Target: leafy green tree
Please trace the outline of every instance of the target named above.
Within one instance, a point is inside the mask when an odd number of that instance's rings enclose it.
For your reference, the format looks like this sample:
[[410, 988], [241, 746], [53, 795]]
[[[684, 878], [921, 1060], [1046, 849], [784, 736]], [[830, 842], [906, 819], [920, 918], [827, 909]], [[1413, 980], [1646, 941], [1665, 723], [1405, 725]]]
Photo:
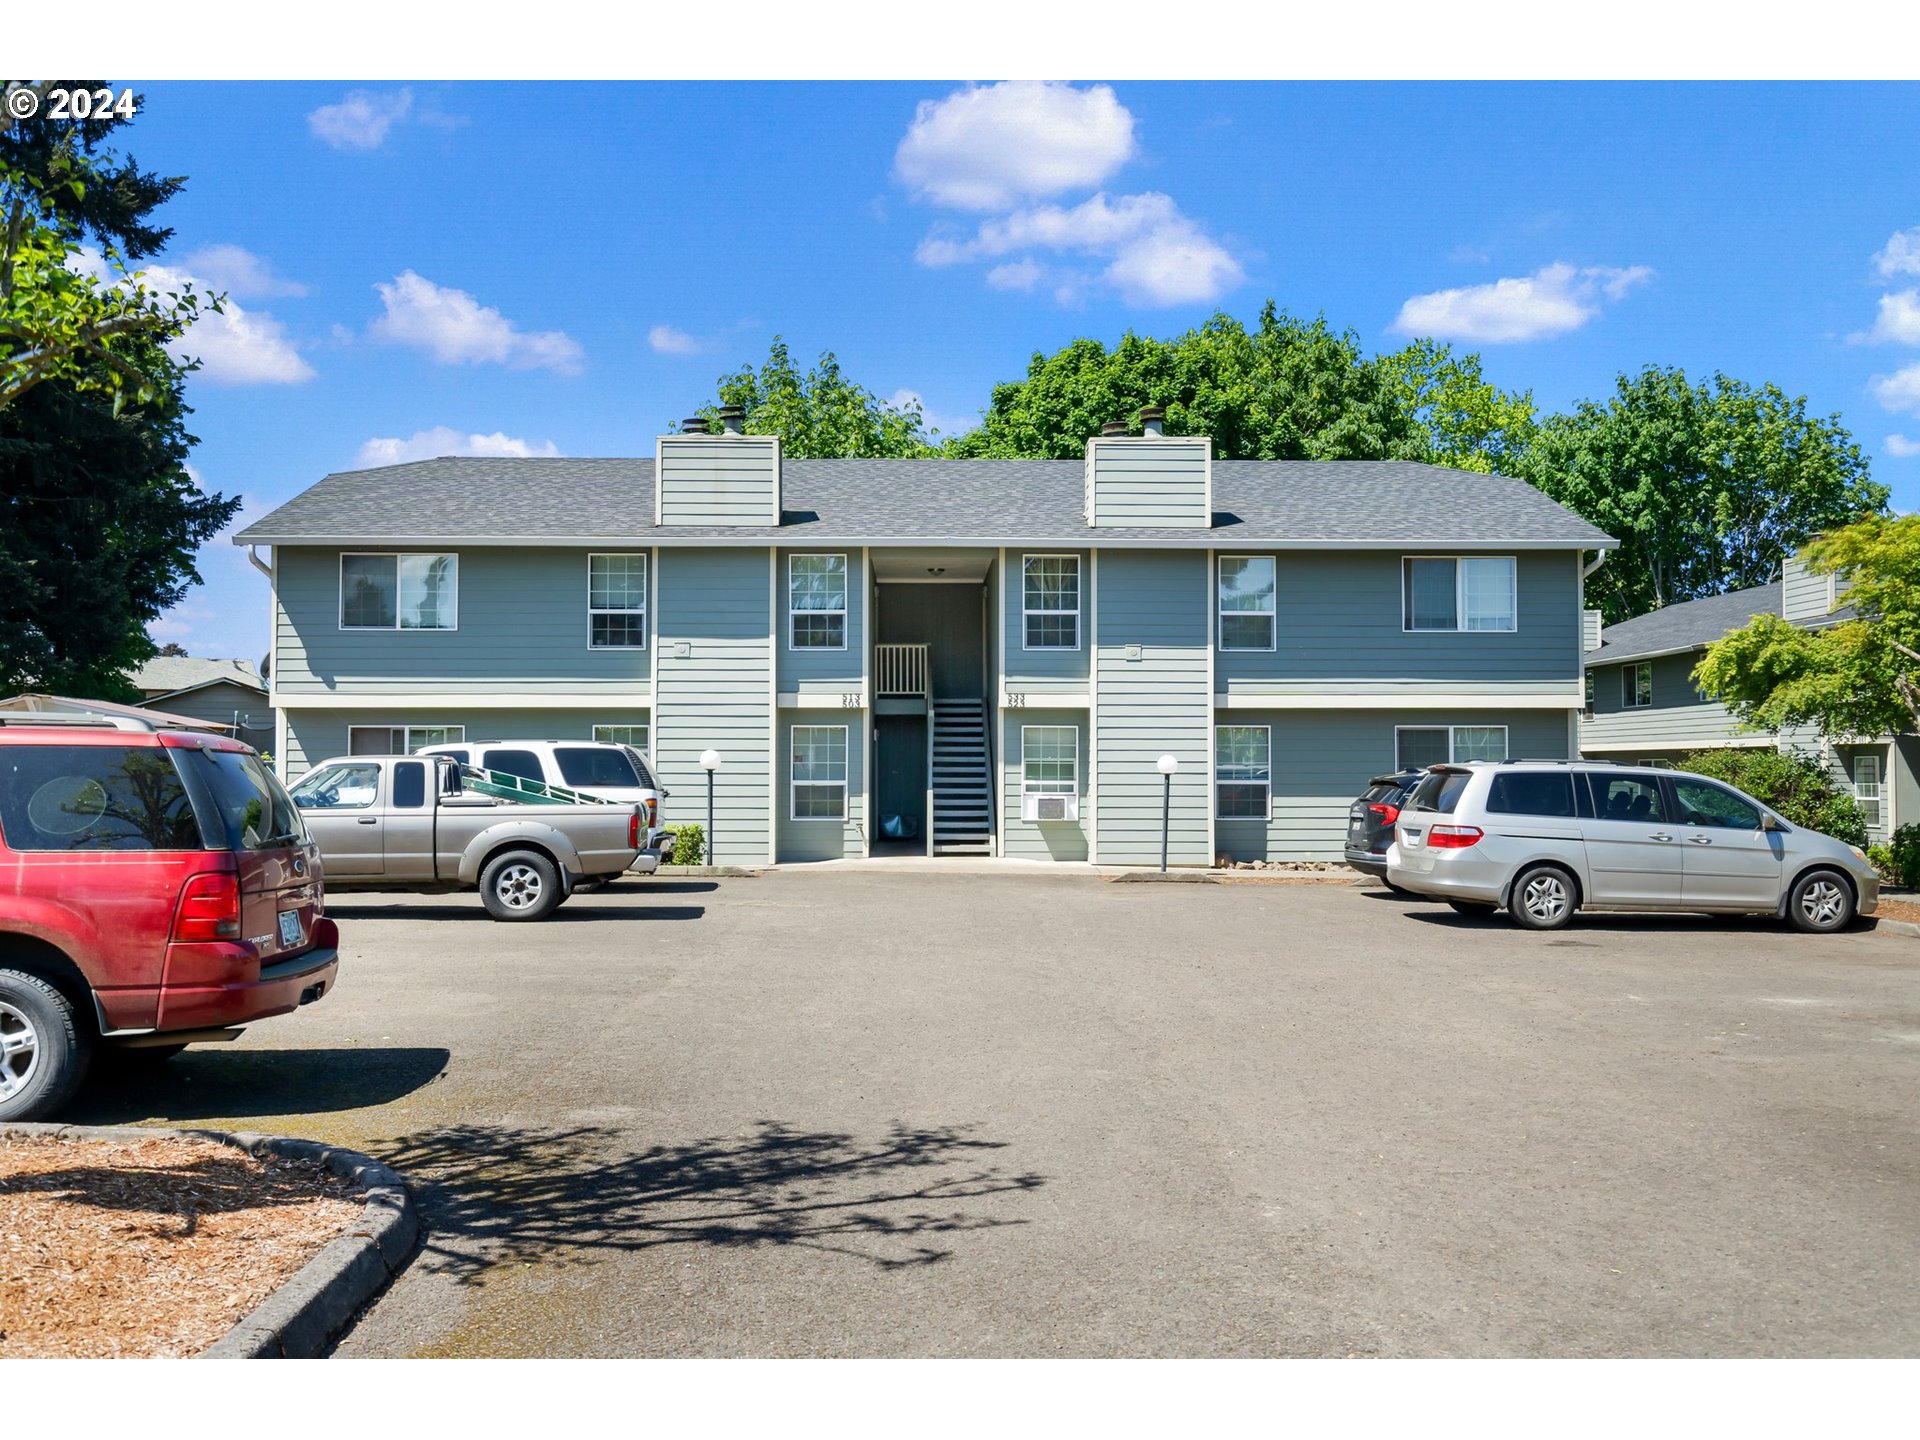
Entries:
[[1506, 392], [1485, 379], [1479, 354], [1456, 355], [1449, 345], [1419, 338], [1400, 351], [1382, 357], [1381, 363], [1396, 387], [1399, 404], [1427, 434], [1426, 458], [1431, 463], [1486, 473], [1508, 473], [1532, 439], [1537, 427], [1535, 405], [1530, 391]]
[[1839, 573], [1851, 582], [1844, 601], [1856, 617], [1817, 630], [1792, 625], [1777, 615], [1763, 615], [1711, 646], [1694, 673], [1698, 682], [1746, 723], [1769, 730], [1811, 724], [1828, 736], [1875, 735], [1920, 729], [1920, 516], [1890, 517], [1874, 515], [1815, 540], [1801, 553], [1809, 569], [1817, 574]]
[[1682, 759], [1676, 768], [1726, 782], [1761, 801], [1794, 825], [1806, 827], [1853, 845], [1866, 845], [1866, 828], [1855, 798], [1837, 783], [1825, 764], [1815, 755], [1764, 748], [1724, 748], [1695, 752]]
[[[184, 370], [163, 348], [169, 325], [121, 330], [42, 372], [0, 408], [0, 693], [29, 689], [113, 699], [138, 699], [124, 675], [156, 651], [144, 628], [197, 582], [193, 554], [233, 516], [239, 500], [199, 491], [184, 468], [194, 438], [185, 429]], [[9, 197], [30, 197], [36, 220], [25, 229], [46, 254], [70, 255], [89, 238], [105, 253], [144, 259], [171, 234], [152, 220], [151, 211], [179, 189], [179, 179], [153, 177], [111, 151], [110, 142], [123, 123], [116, 117], [54, 131], [38, 122], [0, 133], [0, 181]], [[0, 334], [0, 378], [19, 355]], [[116, 304], [97, 287], [88, 303]]]
[[1610, 624], [1676, 602], [1764, 583], [1777, 573], [1784, 557], [1821, 532], [1884, 509], [1889, 491], [1869, 477], [1867, 461], [1837, 416], [1809, 416], [1804, 398], [1789, 398], [1772, 384], [1755, 387], [1718, 373], [1708, 384], [1692, 384], [1681, 370], [1649, 367], [1636, 376], [1620, 375], [1610, 402], [1587, 402], [1543, 422], [1529, 444], [1511, 458], [1514, 472], [1623, 543], [1588, 583], [1588, 598]]
[[1424, 458], [1426, 435], [1402, 403], [1400, 387], [1381, 361], [1366, 357], [1354, 332], [1333, 332], [1322, 317], [1308, 322], [1278, 311], [1269, 300], [1254, 331], [1224, 313], [1169, 341], [1127, 333], [1111, 351], [1096, 339], [1078, 339], [1051, 355], [1034, 354], [1025, 379], [995, 386], [982, 426], [948, 444], [948, 453], [964, 458], [1080, 458], [1086, 440], [1111, 420], [1132, 420], [1143, 405], [1164, 407], [1168, 433], [1209, 435], [1219, 458], [1276, 459]]
[[[785, 341], [775, 336], [766, 361], [757, 369], [749, 366], [718, 380], [719, 404], [743, 406], [748, 433], [780, 436], [786, 458], [923, 458], [937, 454], [918, 403], [896, 406], [847, 378], [831, 350], [823, 353], [813, 368], [803, 374], [793, 362]], [[717, 426], [718, 405], [699, 412]]]

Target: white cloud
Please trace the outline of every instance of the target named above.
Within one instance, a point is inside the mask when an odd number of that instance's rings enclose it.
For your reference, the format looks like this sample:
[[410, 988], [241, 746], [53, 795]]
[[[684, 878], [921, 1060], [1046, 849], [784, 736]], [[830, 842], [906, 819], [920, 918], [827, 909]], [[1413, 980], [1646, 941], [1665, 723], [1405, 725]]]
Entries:
[[[288, 337], [281, 323], [265, 312], [251, 312], [229, 297], [220, 313], [204, 308], [185, 334], [166, 345], [176, 360], [198, 359], [201, 363], [196, 376], [218, 385], [297, 384], [313, 378], [315, 372]], [[181, 293], [189, 284], [203, 299], [212, 288], [203, 277], [179, 266], [148, 265], [126, 278], [110, 269], [98, 251], [82, 247], [71, 260], [75, 269], [107, 284], [120, 284], [130, 277], [155, 294]]]
[[1399, 333], [1483, 343], [1510, 343], [1549, 338], [1581, 328], [1599, 313], [1603, 301], [1617, 301], [1654, 274], [1650, 267], [1578, 267], [1562, 262], [1544, 267], [1530, 276], [1500, 279], [1487, 284], [1447, 289], [1407, 299], [1390, 328]]
[[1881, 405], [1888, 410], [1909, 412], [1920, 416], [1920, 362], [1914, 362], [1889, 375], [1875, 377], [1871, 383], [1872, 392]]
[[366, 469], [446, 456], [553, 457], [561, 453], [552, 441], [534, 442], [497, 432], [490, 434], [465, 433], [446, 426], [438, 426], [404, 438], [371, 438], [361, 446], [356, 459], [356, 467]]
[[1909, 458], [1920, 456], [1920, 440], [1910, 439], [1902, 434], [1892, 434], [1886, 437], [1884, 447], [1890, 455], [1899, 458]]
[[394, 125], [407, 116], [412, 106], [412, 90], [404, 88], [397, 91], [381, 92], [353, 90], [337, 103], [317, 108], [307, 116], [311, 133], [337, 149], [373, 149], [383, 143]]
[[561, 331], [523, 332], [494, 308], [481, 305], [471, 293], [435, 284], [409, 269], [390, 282], [375, 285], [386, 311], [369, 328], [376, 339], [424, 350], [436, 362], [444, 365], [498, 363], [517, 369], [546, 368], [562, 374], [576, 374], [582, 369], [583, 351], [578, 343]]
[[672, 355], [691, 355], [700, 353], [708, 348], [706, 343], [695, 336], [665, 324], [659, 324], [651, 327], [648, 333], [648, 342], [651, 349], [657, 353]]
[[922, 197], [942, 206], [975, 210], [1001, 209], [1030, 199], [1101, 184], [1134, 154], [1134, 119], [1106, 84], [1080, 89], [1064, 82], [1019, 81], [967, 88], [938, 101], [921, 101], [895, 156], [895, 175]]
[[929, 408], [919, 392], [908, 388], [902, 388], [895, 391], [886, 402], [895, 409], [905, 409], [913, 405], [919, 408], [923, 422], [927, 427], [943, 436], [951, 437], [977, 428], [980, 422], [978, 417], [966, 417], [937, 412]]
[[267, 260], [237, 245], [221, 244], [201, 248], [184, 258], [181, 266], [217, 290], [246, 299], [306, 296], [307, 286], [278, 275]]
[[[1215, 300], [1244, 278], [1240, 264], [1163, 193], [1151, 192], [1110, 198], [1102, 192], [1073, 207], [1051, 205], [1026, 208], [981, 224], [970, 238], [929, 234], [915, 253], [921, 264], [935, 268], [1036, 249], [1080, 254], [1109, 260], [1099, 276], [1130, 303], [1155, 307]], [[1048, 273], [1038, 262], [1028, 258], [995, 267], [988, 275], [989, 283], [1001, 289], [1032, 289]], [[1062, 288], [1076, 299], [1084, 292], [1086, 276], [1069, 277]]]
[[1892, 234], [1884, 248], [1872, 257], [1878, 274], [1885, 276], [1900, 274], [1920, 274], [1920, 226]]
[[1895, 343], [1920, 345], [1920, 289], [1911, 289], [1884, 294], [1880, 297], [1876, 322], [1872, 330], [1849, 337], [1854, 343]]

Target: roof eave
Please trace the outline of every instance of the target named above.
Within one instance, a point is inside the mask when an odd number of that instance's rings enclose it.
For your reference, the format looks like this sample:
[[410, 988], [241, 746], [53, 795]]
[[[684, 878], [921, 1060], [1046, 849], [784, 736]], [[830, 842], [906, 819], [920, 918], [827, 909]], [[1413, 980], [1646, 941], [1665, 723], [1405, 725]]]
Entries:
[[979, 548], [1051, 546], [1061, 548], [1217, 548], [1222, 544], [1280, 551], [1339, 550], [1382, 550], [1424, 554], [1463, 550], [1555, 551], [1616, 549], [1620, 542], [1607, 536], [1519, 539], [1500, 537], [1424, 537], [1418, 541], [1402, 538], [1339, 537], [1282, 539], [1246, 534], [1230, 527], [1173, 535], [1130, 536], [1101, 532], [960, 537], [905, 535], [840, 534], [797, 527], [774, 533], [755, 527], [739, 535], [677, 535], [658, 533], [534, 536], [522, 535], [309, 535], [244, 531], [234, 537], [233, 544], [323, 547], [362, 545], [388, 547], [465, 545], [495, 548], [586, 548], [625, 544], [679, 548], [722, 548], [781, 543], [876, 546]]

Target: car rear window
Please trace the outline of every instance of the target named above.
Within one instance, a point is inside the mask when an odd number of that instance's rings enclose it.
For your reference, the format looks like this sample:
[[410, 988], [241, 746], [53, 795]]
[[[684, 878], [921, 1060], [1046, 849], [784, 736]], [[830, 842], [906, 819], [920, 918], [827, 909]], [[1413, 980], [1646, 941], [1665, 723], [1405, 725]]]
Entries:
[[1571, 817], [1575, 815], [1574, 794], [1571, 774], [1563, 773], [1498, 773], [1491, 783], [1486, 807], [1488, 812], [1551, 817]]
[[1410, 804], [1413, 809], [1449, 814], [1454, 812], [1472, 776], [1472, 772], [1435, 770], [1428, 773], [1414, 790]]
[[1369, 787], [1362, 797], [1362, 802], [1371, 803], [1388, 800], [1398, 793], [1399, 786], [1394, 784], [1376, 784]]
[[573, 746], [556, 748], [554, 754], [565, 784], [572, 786], [588, 786], [633, 788], [641, 786], [643, 782], [627, 752], [616, 747]]
[[239, 751], [202, 749], [187, 753], [199, 759], [183, 758], [183, 763], [203, 765], [209, 789], [227, 832], [227, 845], [234, 850], [259, 850], [306, 843], [306, 833], [298, 808], [284, 787], [256, 755]]
[[480, 767], [486, 770], [505, 773], [540, 782], [545, 782], [546, 776], [535, 752], [525, 749], [491, 748], [483, 751], [479, 763]]
[[0, 837], [15, 851], [170, 851], [209, 849], [170, 751], [157, 746], [67, 745], [23, 745], [0, 748]]

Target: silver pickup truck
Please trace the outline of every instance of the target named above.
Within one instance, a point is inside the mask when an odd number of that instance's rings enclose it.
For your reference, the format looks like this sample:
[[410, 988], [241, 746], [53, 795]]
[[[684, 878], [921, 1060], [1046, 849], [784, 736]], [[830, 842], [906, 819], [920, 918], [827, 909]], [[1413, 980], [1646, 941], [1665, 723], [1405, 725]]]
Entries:
[[642, 807], [607, 803], [562, 803], [545, 796], [509, 796], [445, 756], [345, 756], [324, 760], [300, 779], [290, 791], [321, 851], [327, 890], [364, 889], [439, 891], [478, 888], [488, 913], [498, 920], [534, 920], [550, 914], [581, 882], [611, 878], [627, 870], [648, 842], [648, 821]]

